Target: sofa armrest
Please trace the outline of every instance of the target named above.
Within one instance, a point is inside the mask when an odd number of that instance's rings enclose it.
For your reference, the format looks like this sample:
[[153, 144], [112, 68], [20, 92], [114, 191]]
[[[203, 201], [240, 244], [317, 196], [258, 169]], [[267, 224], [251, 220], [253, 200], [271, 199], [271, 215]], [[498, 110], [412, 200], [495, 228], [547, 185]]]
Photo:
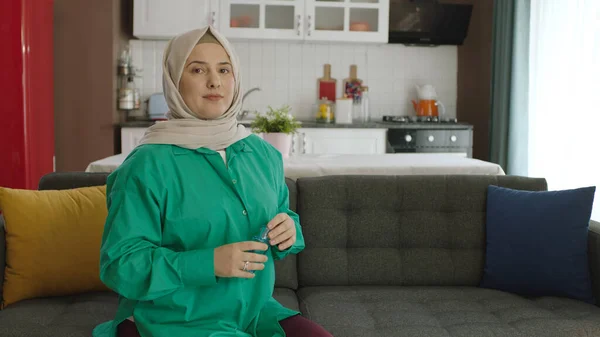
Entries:
[[6, 245], [5, 236], [4, 223], [4, 219], [1, 213], [0, 215], [0, 304], [3, 300], [3, 296], [2, 298], [3, 290], [3, 286], [5, 270]]
[[600, 222], [594, 221], [590, 221], [588, 236], [588, 254], [589, 264], [592, 282], [592, 288], [593, 294], [596, 299], [596, 305], [600, 307]]

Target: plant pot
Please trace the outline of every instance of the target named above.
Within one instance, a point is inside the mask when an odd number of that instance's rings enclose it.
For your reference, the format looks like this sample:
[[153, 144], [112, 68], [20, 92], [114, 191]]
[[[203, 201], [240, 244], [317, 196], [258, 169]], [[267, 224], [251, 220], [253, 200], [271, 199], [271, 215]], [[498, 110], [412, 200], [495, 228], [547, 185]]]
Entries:
[[291, 149], [292, 138], [292, 134], [278, 133], [263, 133], [263, 139], [269, 143], [281, 152], [283, 158], [289, 158], [289, 154]]

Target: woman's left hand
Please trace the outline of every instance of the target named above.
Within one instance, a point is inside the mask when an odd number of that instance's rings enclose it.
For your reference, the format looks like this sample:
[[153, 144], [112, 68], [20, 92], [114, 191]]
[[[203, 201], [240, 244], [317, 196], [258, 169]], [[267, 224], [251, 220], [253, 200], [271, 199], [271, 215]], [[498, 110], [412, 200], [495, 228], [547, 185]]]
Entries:
[[270, 230], [268, 236], [270, 240], [270, 245], [278, 245], [279, 250], [282, 251], [289, 248], [295, 243], [296, 239], [296, 229], [294, 220], [290, 218], [288, 214], [284, 213], [279, 213], [266, 225]]

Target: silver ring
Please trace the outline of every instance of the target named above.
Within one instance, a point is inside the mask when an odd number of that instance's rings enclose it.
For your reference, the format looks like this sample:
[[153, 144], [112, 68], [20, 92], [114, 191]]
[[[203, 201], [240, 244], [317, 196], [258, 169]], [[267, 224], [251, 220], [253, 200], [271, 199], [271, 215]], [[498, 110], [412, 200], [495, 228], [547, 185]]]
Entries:
[[245, 261], [245, 262], [244, 266], [242, 270], [244, 271], [248, 271], [249, 261]]

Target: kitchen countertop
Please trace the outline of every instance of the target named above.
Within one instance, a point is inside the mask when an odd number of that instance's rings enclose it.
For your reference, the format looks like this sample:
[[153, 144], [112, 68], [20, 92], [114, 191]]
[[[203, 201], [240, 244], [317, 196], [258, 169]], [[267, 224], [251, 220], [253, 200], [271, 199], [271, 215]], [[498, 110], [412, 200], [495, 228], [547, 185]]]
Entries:
[[146, 128], [151, 126], [156, 122], [152, 121], [129, 121], [127, 122], [123, 122], [115, 124], [117, 126], [122, 128], [129, 127], [133, 128], [137, 127], [141, 127]]
[[[381, 122], [370, 122], [347, 124], [340, 124], [320, 123], [313, 121], [301, 121], [301, 128], [335, 128], [340, 129], [363, 128], [400, 129], [471, 129], [474, 127], [470, 124], [464, 123], [410, 123], [402, 124], [404, 123]], [[132, 121], [116, 124], [120, 127], [149, 127], [154, 124], [154, 121]], [[242, 123], [244, 126], [249, 127], [250, 123]]]
[[410, 123], [402, 124], [404, 123], [381, 122], [370, 122], [347, 124], [332, 124], [320, 123], [312, 121], [306, 121], [302, 122], [302, 128], [373, 128], [390, 129], [395, 128], [404, 129], [408, 128], [413, 129], [470, 129], [474, 126], [464, 123]]
[[[321, 154], [292, 156], [283, 160], [285, 176], [292, 179], [330, 175], [428, 175], [461, 174], [484, 175], [506, 175], [501, 167], [497, 164], [451, 154], [409, 153], [405, 154], [342, 155], [329, 155]], [[123, 153], [91, 162], [85, 172], [111, 172], [121, 165], [127, 155]]]

